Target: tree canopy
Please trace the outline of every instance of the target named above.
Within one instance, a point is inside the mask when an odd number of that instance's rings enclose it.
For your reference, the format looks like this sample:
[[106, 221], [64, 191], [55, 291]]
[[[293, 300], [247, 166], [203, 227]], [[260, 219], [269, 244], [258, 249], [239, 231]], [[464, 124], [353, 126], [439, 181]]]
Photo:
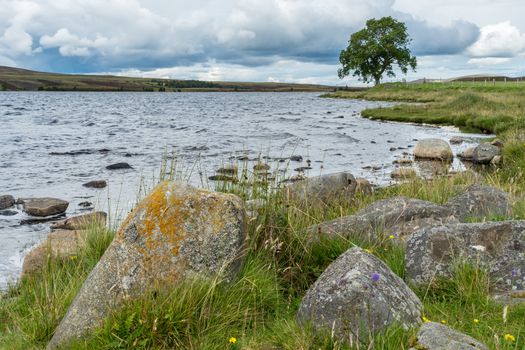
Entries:
[[352, 34], [347, 48], [340, 53], [340, 61], [342, 65], [338, 72], [339, 77], [343, 78], [351, 73], [366, 83], [373, 81], [377, 86], [385, 73], [388, 77], [395, 77], [394, 66], [397, 65], [403, 74], [407, 73], [409, 68], [415, 71], [417, 64], [416, 57], [412, 56], [408, 46], [411, 41], [405, 24], [389, 16], [378, 19], [371, 19], [366, 22], [366, 26], [361, 30]]

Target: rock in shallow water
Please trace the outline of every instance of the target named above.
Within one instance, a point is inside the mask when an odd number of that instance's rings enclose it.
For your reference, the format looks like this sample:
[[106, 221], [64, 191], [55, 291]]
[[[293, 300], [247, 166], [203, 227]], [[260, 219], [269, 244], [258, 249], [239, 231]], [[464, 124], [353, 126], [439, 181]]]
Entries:
[[453, 159], [453, 153], [450, 145], [446, 142], [440, 139], [426, 139], [424, 140], [418, 141], [414, 150], [414, 157], [421, 159], [436, 159], [438, 160], [449, 161]]
[[0, 197], [0, 210], [6, 209], [11, 207], [15, 204], [15, 200], [13, 196], [9, 195], [3, 195], [1, 196]]
[[127, 163], [123, 162], [119, 163], [118, 163], [107, 166], [106, 169], [111, 170], [131, 169], [133, 169], [133, 167]]
[[30, 215], [40, 217], [52, 216], [61, 214], [65, 212], [69, 206], [69, 202], [60, 199], [52, 198], [34, 198], [30, 199], [24, 199], [23, 202], [24, 211], [25, 211]]
[[474, 148], [472, 156], [472, 161], [479, 164], [489, 164], [494, 157], [500, 155], [501, 153], [500, 149], [496, 146], [492, 145], [489, 143], [483, 143]]
[[165, 182], [156, 187], [125, 220], [114, 239], [99, 262], [90, 274], [72, 303], [66, 315], [57, 328], [48, 348], [53, 349], [66, 343], [72, 338], [81, 337], [101, 324], [102, 320], [114, 310], [122, 306], [123, 301], [138, 297], [150, 288], [171, 286], [177, 283], [183, 278], [196, 275], [213, 276], [221, 273], [230, 279], [242, 265], [246, 231], [245, 213], [242, 201], [234, 195], [204, 191], [178, 182]]
[[51, 226], [52, 229], [75, 230], [85, 230], [95, 226], [98, 227], [104, 227], [106, 224], [106, 220], [107, 214], [104, 212], [96, 212], [87, 214], [73, 217], [53, 223]]
[[489, 350], [489, 348], [484, 344], [469, 336], [459, 332], [451, 328], [441, 324], [432, 322], [426, 322], [421, 327], [417, 335], [417, 344], [409, 350], [418, 350], [422, 349], [429, 350]]
[[301, 303], [296, 319], [302, 324], [312, 323], [315, 329], [323, 329], [333, 333], [336, 338], [344, 342], [367, 340], [372, 335], [395, 323], [400, 324], [405, 328], [409, 328], [419, 325], [422, 309], [422, 304], [418, 298], [403, 281], [400, 277], [394, 274], [381, 260], [359, 248], [351, 248], [328, 266], [311, 288], [307, 292]]
[[107, 182], [104, 180], [94, 180], [96, 181], [91, 181], [83, 184], [82, 186], [89, 188], [94, 188], [99, 189], [107, 187]]

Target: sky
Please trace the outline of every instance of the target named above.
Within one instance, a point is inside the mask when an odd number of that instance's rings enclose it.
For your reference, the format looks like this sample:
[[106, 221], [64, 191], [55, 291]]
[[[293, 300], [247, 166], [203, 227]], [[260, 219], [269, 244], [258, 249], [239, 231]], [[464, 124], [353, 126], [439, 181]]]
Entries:
[[70, 73], [98, 73], [161, 78], [237, 81], [265, 81], [351, 85], [358, 83], [355, 78], [338, 79], [337, 74], [339, 52], [346, 47], [351, 34], [363, 27], [367, 19], [391, 16], [406, 23], [412, 42], [410, 48], [418, 60], [418, 72], [410, 72], [406, 79], [429, 78], [446, 78], [475, 74], [502, 74], [513, 76], [525, 76], [525, 0], [215, 0], [0, 0], [0, 64], [43, 71]]

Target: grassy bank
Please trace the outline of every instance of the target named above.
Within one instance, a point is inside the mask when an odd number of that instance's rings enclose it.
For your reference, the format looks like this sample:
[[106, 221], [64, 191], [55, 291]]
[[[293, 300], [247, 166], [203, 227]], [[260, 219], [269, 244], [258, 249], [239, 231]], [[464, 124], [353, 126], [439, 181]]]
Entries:
[[[267, 201], [249, 225], [249, 251], [246, 263], [237, 280], [230, 284], [219, 280], [200, 279], [188, 280], [164, 292], [154, 291], [140, 299], [129, 303], [124, 309], [112, 314], [92, 336], [68, 346], [73, 349], [116, 349], [127, 348], [150, 349], [332, 349], [408, 349], [413, 341], [416, 330], [404, 330], [394, 327], [362, 343], [351, 346], [339, 343], [328, 334], [321, 334], [299, 327], [294, 320], [302, 295], [329, 264], [348, 248], [356, 245], [368, 249], [387, 263], [397, 275], [404, 277], [404, 250], [385, 234], [385, 240], [372, 244], [355, 238], [324, 241], [311, 245], [306, 244], [303, 232], [307, 226], [354, 212], [378, 199], [401, 195], [443, 203], [475, 181], [470, 175], [460, 175], [452, 178], [439, 178], [429, 182], [422, 180], [377, 191], [373, 196], [358, 196], [354, 202], [334, 202], [321, 209], [303, 209], [289, 205], [271, 189], [276, 184], [263, 182], [251, 187], [242, 182], [225, 186], [220, 190], [235, 193], [246, 199], [254, 195]], [[50, 260], [42, 273], [35, 277], [24, 279], [0, 299], [0, 349], [43, 349], [82, 283], [111, 240], [113, 233], [103, 230], [92, 230], [87, 248], [74, 258], [63, 261]], [[443, 322], [488, 344], [494, 349], [522, 349], [525, 345], [525, 305], [511, 306], [504, 322], [503, 315], [504, 305], [498, 305], [489, 298], [490, 283], [485, 273], [470, 266], [459, 266], [453, 279], [440, 281], [415, 291], [425, 304], [425, 317], [434, 321]], [[519, 201], [513, 196], [517, 217], [524, 214]], [[505, 334], [513, 334], [515, 341], [505, 340]], [[235, 343], [228, 342], [235, 337]]]

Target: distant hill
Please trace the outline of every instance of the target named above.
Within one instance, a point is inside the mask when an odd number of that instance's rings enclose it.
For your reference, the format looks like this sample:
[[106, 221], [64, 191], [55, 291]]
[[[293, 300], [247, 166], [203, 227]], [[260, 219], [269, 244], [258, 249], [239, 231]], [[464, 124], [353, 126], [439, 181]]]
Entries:
[[490, 82], [494, 81], [501, 82], [506, 81], [508, 82], [525, 81], [525, 77], [510, 77], [506, 76], [483, 74], [478, 75], [472, 75], [453, 78], [445, 79], [423, 78], [418, 79], [410, 82], [411, 84], [430, 83], [435, 83], [442, 82], [444, 83], [457, 81], [458, 82], [483, 82], [485, 81]]
[[156, 79], [146, 78], [138, 78], [104, 75], [91, 75], [65, 74], [38, 72], [24, 69], [0, 66], [0, 90], [15, 91], [283, 91], [298, 91], [302, 92], [313, 91], [333, 91], [334, 87], [322, 85], [278, 83], [266, 82], [262, 83], [248, 82], [212, 82], [193, 80]]

